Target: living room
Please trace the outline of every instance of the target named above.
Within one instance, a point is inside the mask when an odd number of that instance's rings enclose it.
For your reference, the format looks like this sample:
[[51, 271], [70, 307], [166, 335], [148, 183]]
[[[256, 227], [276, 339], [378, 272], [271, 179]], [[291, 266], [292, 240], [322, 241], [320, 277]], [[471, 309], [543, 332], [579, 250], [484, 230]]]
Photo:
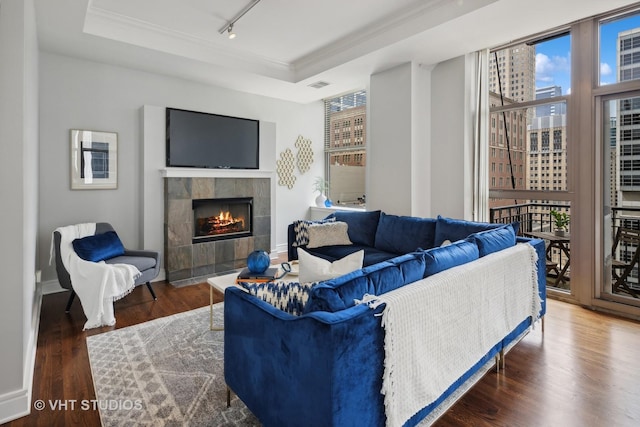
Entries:
[[[366, 71], [320, 90], [307, 87], [318, 80], [332, 81], [332, 70], [350, 65], [352, 58], [313, 65], [324, 72], [313, 72], [311, 65], [295, 78], [276, 76], [272, 69], [247, 85], [242, 76], [262, 73], [255, 63], [235, 72], [221, 65], [229, 53], [202, 63], [174, 52], [162, 55], [151, 47], [122, 48], [128, 43], [82, 32], [88, 10], [102, 2], [64, 0], [60, 2], [4, 0], [0, 3], [1, 121], [3, 200], [12, 201], [3, 211], [2, 267], [6, 274], [4, 295], [0, 307], [0, 329], [3, 342], [0, 395], [0, 420], [8, 420], [31, 409], [31, 389], [42, 292], [56, 290], [56, 271], [49, 261], [51, 234], [56, 227], [87, 221], [108, 221], [116, 225], [126, 247], [164, 248], [164, 200], [162, 196], [164, 165], [164, 108], [171, 107], [260, 120], [265, 129], [261, 134], [260, 170], [273, 175], [270, 252], [275, 255], [286, 252], [286, 228], [292, 221], [306, 217], [315, 197], [312, 188], [314, 177], [324, 175], [324, 98], [366, 87], [370, 95], [367, 207], [395, 214], [432, 217], [438, 214], [458, 218], [473, 217], [472, 160], [473, 123], [468, 98], [473, 66], [468, 54], [478, 49], [490, 47], [633, 3], [629, 1], [598, 2], [538, 3], [539, 12], [524, 25], [511, 22], [477, 29], [483, 44], [467, 33], [438, 40], [441, 31], [451, 33], [466, 21], [489, 16], [502, 7], [511, 12], [529, 5], [521, 1], [455, 2], [465, 10], [447, 17], [448, 9], [439, 9], [430, 19], [443, 21], [441, 27], [430, 21], [421, 25], [437, 28], [424, 48], [431, 51], [429, 63], [402, 58], [374, 66], [367, 64]], [[118, 134], [118, 186], [116, 190], [72, 191], [69, 184], [69, 129], [87, 129], [114, 132]], [[298, 175], [292, 189], [276, 184], [276, 161], [284, 150], [292, 148], [300, 135], [311, 140], [315, 156], [310, 171]], [[242, 39], [241, 22], [237, 26], [238, 40], [228, 41], [225, 35], [214, 34], [228, 43]], [[68, 32], [50, 32], [50, 27], [66, 27]], [[558, 12], [549, 16], [541, 11], [547, 7]], [[409, 34], [393, 35], [398, 43]], [[88, 46], [93, 53], [78, 53]], [[362, 49], [373, 49], [362, 40]], [[175, 64], [185, 63], [183, 72]], [[94, 20], [96, 33], [101, 28]], [[213, 77], [212, 69], [221, 71]]]

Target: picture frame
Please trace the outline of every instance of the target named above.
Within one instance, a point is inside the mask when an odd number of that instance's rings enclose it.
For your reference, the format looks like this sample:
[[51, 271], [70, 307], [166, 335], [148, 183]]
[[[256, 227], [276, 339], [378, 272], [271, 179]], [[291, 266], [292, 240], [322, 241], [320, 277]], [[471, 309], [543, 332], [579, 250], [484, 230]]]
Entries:
[[74, 129], [70, 130], [71, 146], [71, 190], [116, 189], [118, 184], [117, 175], [117, 143], [118, 137], [117, 133], [98, 131]]

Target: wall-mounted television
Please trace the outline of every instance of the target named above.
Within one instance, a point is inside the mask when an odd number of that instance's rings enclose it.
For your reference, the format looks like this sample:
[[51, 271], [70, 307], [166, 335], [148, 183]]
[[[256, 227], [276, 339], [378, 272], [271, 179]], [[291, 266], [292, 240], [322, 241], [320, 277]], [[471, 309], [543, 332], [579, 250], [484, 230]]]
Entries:
[[166, 108], [166, 167], [186, 167], [220, 169], [259, 169], [259, 121], [255, 120], [170, 108]]

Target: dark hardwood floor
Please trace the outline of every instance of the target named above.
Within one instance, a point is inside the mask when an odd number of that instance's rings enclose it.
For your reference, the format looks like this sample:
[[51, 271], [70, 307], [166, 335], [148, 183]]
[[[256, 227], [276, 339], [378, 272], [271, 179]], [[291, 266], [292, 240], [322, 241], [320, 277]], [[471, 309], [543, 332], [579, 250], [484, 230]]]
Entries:
[[[492, 370], [436, 422], [436, 426], [640, 426], [640, 323], [606, 315], [561, 302], [549, 300], [544, 335], [539, 325], [507, 354], [506, 369], [497, 374]], [[30, 415], [8, 423], [9, 426], [96, 426], [100, 424], [98, 411], [82, 410], [78, 402], [74, 410], [68, 402], [66, 410], [50, 410], [49, 401], [79, 401], [95, 399], [86, 346], [86, 336], [96, 334], [207, 305], [209, 301], [209, 288], [206, 283], [179, 288], [163, 282], [153, 284], [159, 300], [154, 301], [144, 285], [115, 304], [117, 323], [115, 327], [108, 327], [82, 332], [85, 319], [79, 303], [75, 301], [70, 314], [63, 313], [68, 293], [47, 295], [43, 299], [34, 378], [32, 401], [44, 400], [47, 408], [41, 411], [33, 409]], [[222, 294], [215, 293], [216, 301], [222, 301]]]

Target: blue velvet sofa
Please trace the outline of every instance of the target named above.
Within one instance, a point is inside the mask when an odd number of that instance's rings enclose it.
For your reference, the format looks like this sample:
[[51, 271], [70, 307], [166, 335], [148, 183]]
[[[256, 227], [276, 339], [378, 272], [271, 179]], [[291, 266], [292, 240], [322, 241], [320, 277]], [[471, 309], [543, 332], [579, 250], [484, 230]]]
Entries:
[[[546, 313], [545, 246], [542, 240], [517, 237], [514, 226], [479, 223], [444, 218], [428, 219], [390, 216], [379, 212], [365, 214], [368, 220], [376, 214], [380, 223], [369, 242], [359, 241], [358, 231], [366, 227], [351, 227], [357, 218], [336, 213], [336, 217], [348, 219], [351, 239], [358, 248], [324, 248], [320, 253], [324, 258], [339, 257], [352, 250], [365, 249], [370, 261], [366, 267], [346, 275], [313, 285], [301, 315], [295, 316], [283, 311], [237, 287], [227, 288], [224, 299], [225, 345], [224, 371], [226, 383], [265, 426], [384, 426], [386, 421], [384, 399], [381, 393], [384, 364], [384, 330], [381, 325], [382, 306], [372, 309], [365, 304], [354, 304], [366, 294], [380, 295], [455, 266], [472, 262], [489, 253], [520, 243], [532, 244], [538, 256], [537, 273], [538, 291], [542, 304], [538, 319]], [[438, 399], [415, 414], [405, 425], [414, 426], [434, 411], [462, 385], [506, 348], [514, 343], [536, 320], [529, 316], [499, 342], [486, 350], [486, 354], [446, 390]], [[440, 247], [448, 239], [452, 244]], [[378, 233], [380, 225], [388, 228]]]
[[[378, 211], [338, 211], [329, 215], [325, 220], [333, 220], [348, 223], [348, 235], [353, 245], [338, 245], [315, 248], [309, 248], [305, 245], [296, 245], [296, 222], [288, 225], [288, 257], [289, 261], [298, 259], [297, 250], [299, 246], [312, 255], [333, 261], [360, 250], [364, 250], [364, 266], [375, 264], [419, 249], [427, 249], [441, 245], [445, 240], [454, 241], [465, 238], [472, 233], [500, 227], [505, 224], [480, 223], [468, 221], [462, 221], [443, 217], [433, 218], [425, 218], [391, 215]], [[513, 224], [514, 229], [517, 235], [517, 224]], [[313, 221], [297, 221], [300, 222], [313, 223]]]

